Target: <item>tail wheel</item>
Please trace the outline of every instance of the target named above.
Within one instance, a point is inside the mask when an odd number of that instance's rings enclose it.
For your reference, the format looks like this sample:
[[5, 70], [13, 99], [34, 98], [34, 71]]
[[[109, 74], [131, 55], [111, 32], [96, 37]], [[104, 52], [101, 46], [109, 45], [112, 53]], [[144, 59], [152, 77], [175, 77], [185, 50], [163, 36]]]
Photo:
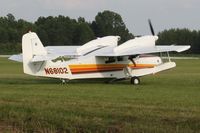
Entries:
[[140, 84], [140, 79], [137, 77], [132, 77], [131, 80], [131, 84], [138, 85]]

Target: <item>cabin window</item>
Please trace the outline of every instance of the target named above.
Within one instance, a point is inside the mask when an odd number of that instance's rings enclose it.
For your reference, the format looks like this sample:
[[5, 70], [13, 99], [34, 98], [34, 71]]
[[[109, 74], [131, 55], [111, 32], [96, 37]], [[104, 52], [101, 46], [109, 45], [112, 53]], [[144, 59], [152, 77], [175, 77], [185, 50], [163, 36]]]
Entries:
[[116, 57], [109, 57], [105, 59], [105, 63], [112, 63], [116, 61], [115, 58]]
[[117, 61], [123, 61], [124, 60], [123, 57], [117, 57]]

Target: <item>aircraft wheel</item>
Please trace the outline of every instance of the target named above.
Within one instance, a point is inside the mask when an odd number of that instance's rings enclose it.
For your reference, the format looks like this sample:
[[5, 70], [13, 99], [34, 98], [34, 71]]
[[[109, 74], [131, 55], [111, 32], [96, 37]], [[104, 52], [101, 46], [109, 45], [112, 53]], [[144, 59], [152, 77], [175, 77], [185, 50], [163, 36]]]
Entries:
[[131, 80], [131, 84], [138, 85], [140, 84], [140, 79], [137, 77], [132, 77]]
[[61, 80], [61, 84], [65, 84], [70, 81], [67, 79], [59, 79]]

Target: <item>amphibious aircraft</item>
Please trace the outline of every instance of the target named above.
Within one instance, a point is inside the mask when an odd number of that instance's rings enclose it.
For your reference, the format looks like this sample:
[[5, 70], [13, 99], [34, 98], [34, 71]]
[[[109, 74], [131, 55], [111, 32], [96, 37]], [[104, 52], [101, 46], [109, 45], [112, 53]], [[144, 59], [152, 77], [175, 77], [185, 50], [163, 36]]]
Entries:
[[152, 35], [137, 37], [126, 42], [118, 46], [118, 41], [120, 40], [120, 36], [107, 36], [95, 39], [81, 46], [50, 46], [44, 47], [42, 43], [38, 37], [36, 33], [32, 32], [26, 33], [22, 38], [22, 54], [16, 55], [11, 56], [9, 59], [16, 61], [23, 62], [23, 69], [24, 73], [29, 75], [46, 77], [57, 78], [61, 79], [63, 83], [68, 80], [77, 79], [105, 78], [107, 78], [113, 81], [123, 79], [130, 79], [131, 84], [140, 84], [140, 77], [147, 75], [156, 73], [176, 67], [176, 63], [171, 61], [168, 55], [169, 60], [165, 61], [160, 57], [156, 55], [148, 55], [154, 53], [161, 53], [165, 52], [169, 55], [171, 51], [181, 52], [189, 49], [191, 47], [189, 45], [183, 46], [167, 45], [169, 46], [159, 46], [155, 45], [156, 41], [159, 39], [155, 34], [150, 20], [149, 22], [150, 27]]

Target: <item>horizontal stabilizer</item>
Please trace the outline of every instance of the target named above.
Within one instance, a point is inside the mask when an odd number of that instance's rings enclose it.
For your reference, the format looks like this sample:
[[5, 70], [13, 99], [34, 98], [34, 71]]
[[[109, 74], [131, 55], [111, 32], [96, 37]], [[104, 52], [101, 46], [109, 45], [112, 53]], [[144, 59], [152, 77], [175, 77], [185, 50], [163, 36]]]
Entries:
[[9, 60], [11, 60], [19, 62], [23, 62], [23, 58], [22, 54], [17, 54], [19, 55], [13, 55], [9, 57]]
[[[40, 62], [53, 60], [59, 57], [63, 56], [70, 57], [70, 58], [74, 58], [77, 57], [73, 54], [71, 55], [69, 54], [66, 56], [66, 54], [55, 54], [57, 55], [53, 54], [48, 54], [50, 55], [34, 55], [34, 57], [29, 61], [32, 62]], [[19, 55], [13, 55], [9, 57], [9, 60], [20, 62], [23, 62], [23, 55], [21, 54], [17, 54]]]

